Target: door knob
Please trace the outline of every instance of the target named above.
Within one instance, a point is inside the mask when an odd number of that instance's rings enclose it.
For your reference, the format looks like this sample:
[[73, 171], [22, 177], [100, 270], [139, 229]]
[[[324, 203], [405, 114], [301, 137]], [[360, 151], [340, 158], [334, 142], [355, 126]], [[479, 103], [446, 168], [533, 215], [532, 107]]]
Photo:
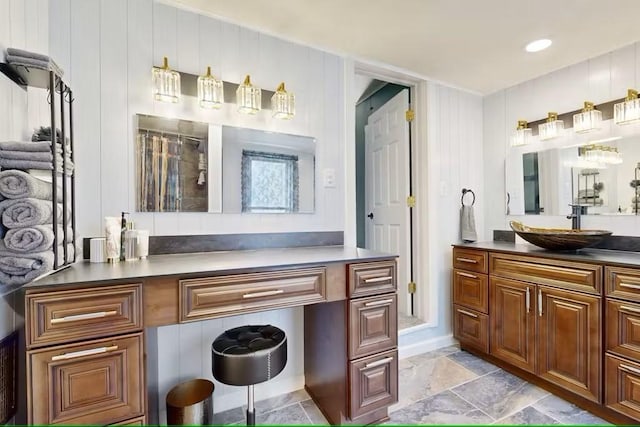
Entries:
[[374, 214], [371, 212], [366, 216], [370, 219], [373, 219], [374, 218]]

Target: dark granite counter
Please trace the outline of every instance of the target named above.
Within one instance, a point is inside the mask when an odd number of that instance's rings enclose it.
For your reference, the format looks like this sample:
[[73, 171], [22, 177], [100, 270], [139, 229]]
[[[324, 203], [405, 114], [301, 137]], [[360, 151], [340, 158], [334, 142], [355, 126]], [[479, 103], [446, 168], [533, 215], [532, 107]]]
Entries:
[[515, 254], [528, 255], [545, 258], [562, 259], [600, 264], [614, 265], [632, 267], [640, 267], [640, 252], [635, 252], [619, 251], [599, 249], [583, 249], [575, 251], [549, 251], [532, 245], [493, 241], [487, 242], [465, 243], [454, 244], [453, 247], [475, 249]]
[[209, 274], [219, 274], [238, 273], [260, 269], [265, 270], [318, 264], [362, 262], [394, 258], [395, 255], [381, 253], [359, 248], [339, 246], [318, 246], [314, 247], [248, 250], [238, 251], [198, 253], [150, 256], [147, 260], [123, 262], [113, 264], [81, 262], [76, 263], [67, 268], [22, 286], [26, 290], [56, 285], [86, 283], [108, 283], [142, 279], [152, 277], [174, 276], [187, 277], [203, 276]]

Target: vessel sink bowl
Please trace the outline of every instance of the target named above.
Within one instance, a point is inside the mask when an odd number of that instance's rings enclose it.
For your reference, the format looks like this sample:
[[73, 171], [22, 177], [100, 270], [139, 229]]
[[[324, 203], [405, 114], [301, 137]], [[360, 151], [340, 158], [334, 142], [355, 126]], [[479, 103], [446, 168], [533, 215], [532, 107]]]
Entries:
[[594, 245], [613, 233], [612, 232], [603, 230], [582, 230], [529, 227], [517, 221], [510, 221], [510, 225], [513, 231], [525, 240], [539, 247], [550, 250], [576, 250]]

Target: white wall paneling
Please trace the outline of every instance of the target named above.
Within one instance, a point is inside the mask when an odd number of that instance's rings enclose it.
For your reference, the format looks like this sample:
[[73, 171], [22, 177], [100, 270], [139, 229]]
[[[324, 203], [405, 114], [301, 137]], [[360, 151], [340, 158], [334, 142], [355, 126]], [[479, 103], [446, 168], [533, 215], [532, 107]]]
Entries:
[[[505, 160], [510, 149], [508, 141], [518, 119], [534, 121], [545, 117], [548, 111], [565, 112], [579, 109], [584, 101], [591, 101], [597, 104], [624, 97], [628, 88], [637, 88], [640, 81], [640, 44], [636, 43], [506, 89], [484, 97], [484, 131], [483, 135], [484, 157], [484, 181], [487, 198], [485, 206], [485, 234], [489, 238], [493, 229], [509, 229], [508, 222], [512, 217], [533, 226], [570, 227], [565, 215], [545, 215], [507, 216], [505, 208]], [[583, 227], [609, 229], [615, 234], [640, 236], [640, 216], [624, 216], [588, 215], [583, 218]], [[640, 125], [628, 125], [623, 128], [612, 124], [612, 129], [622, 134], [640, 134]], [[573, 123], [565, 123], [565, 127], [571, 127]], [[567, 206], [567, 215], [571, 209]]]
[[[79, 238], [101, 235], [104, 217], [128, 211], [137, 228], [149, 229], [152, 235], [199, 234], [254, 232], [328, 231], [343, 230], [345, 198], [343, 176], [337, 174], [337, 187], [324, 189], [318, 177], [324, 167], [344, 171], [345, 122], [343, 61], [340, 57], [151, 0], [50, 0], [49, 47], [53, 57], [64, 69], [75, 96], [74, 118], [77, 162], [77, 221]], [[304, 135], [316, 138], [316, 209], [314, 214], [267, 214], [135, 213], [135, 115], [139, 113]], [[217, 335], [230, 326], [251, 322], [272, 323], [285, 328], [291, 348], [288, 366], [278, 378], [259, 387], [256, 394], [261, 398], [302, 386], [302, 309], [290, 309], [234, 318], [158, 328], [158, 349], [147, 349], [158, 354], [158, 407], [163, 411], [165, 394], [176, 382], [196, 376], [211, 378], [210, 344]], [[272, 120], [270, 110], [251, 116], [238, 114], [234, 105], [226, 104], [220, 111], [199, 109], [194, 98], [183, 98], [177, 105], [153, 101], [151, 93], [151, 67], [160, 64], [166, 55], [173, 69], [200, 75], [211, 65], [213, 74], [227, 81], [240, 82], [246, 74], [251, 74], [253, 84], [273, 91], [282, 80], [296, 95], [297, 116], [291, 121]], [[245, 402], [246, 390], [216, 384], [216, 412]], [[23, 2], [0, 0], [0, 24], [5, 18], [4, 10]], [[12, 106], [0, 98], [0, 113]], [[14, 90], [0, 78], [0, 90]], [[20, 132], [25, 135], [31, 131], [20, 125]], [[7, 30], [0, 26], [3, 41]], [[23, 26], [16, 34], [26, 34]], [[47, 0], [28, 0], [38, 4]]]

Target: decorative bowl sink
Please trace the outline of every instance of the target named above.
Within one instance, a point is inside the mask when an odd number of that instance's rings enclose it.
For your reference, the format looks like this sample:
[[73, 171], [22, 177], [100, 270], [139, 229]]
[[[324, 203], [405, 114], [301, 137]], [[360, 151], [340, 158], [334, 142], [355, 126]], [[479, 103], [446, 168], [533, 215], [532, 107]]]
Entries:
[[597, 243], [613, 233], [609, 231], [599, 230], [582, 230], [529, 227], [517, 221], [510, 221], [510, 225], [513, 231], [528, 242], [545, 249], [554, 250], [575, 250], [591, 246]]

